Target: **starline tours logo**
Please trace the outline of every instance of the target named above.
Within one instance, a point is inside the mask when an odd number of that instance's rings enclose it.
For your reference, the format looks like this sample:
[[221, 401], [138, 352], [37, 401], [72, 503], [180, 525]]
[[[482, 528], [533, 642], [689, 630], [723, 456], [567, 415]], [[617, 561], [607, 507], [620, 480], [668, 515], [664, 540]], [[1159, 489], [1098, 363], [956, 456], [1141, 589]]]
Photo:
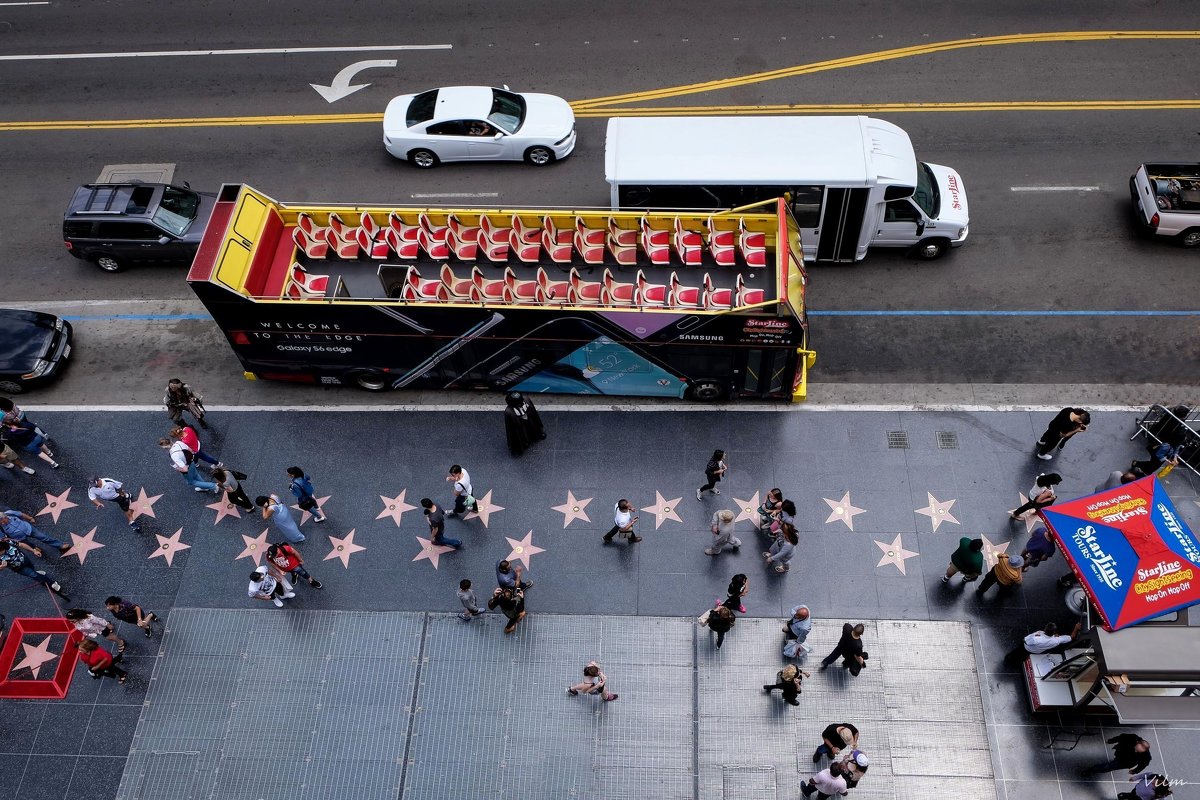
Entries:
[[1198, 548], [1196, 540], [1164, 503], [1159, 502], [1156, 506], [1166, 531], [1173, 535], [1183, 549], [1184, 556], [1194, 564], [1200, 564], [1200, 548]]
[[1116, 558], [1110, 553], [1106, 552], [1097, 539], [1095, 530], [1093, 526], [1089, 525], [1077, 529], [1072, 538], [1083, 559], [1090, 563], [1092, 570], [1100, 581], [1110, 589], [1115, 590], [1119, 589], [1123, 586], [1123, 582], [1116, 570]]

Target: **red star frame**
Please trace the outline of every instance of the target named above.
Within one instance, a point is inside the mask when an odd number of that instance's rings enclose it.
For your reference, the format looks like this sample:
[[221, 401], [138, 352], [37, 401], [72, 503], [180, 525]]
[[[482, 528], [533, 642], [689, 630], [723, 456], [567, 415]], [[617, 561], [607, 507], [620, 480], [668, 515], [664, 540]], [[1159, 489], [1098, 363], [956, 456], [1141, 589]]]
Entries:
[[[74, 673], [79, 653], [74, 645], [84, 637], [65, 618], [14, 618], [0, 653], [0, 698], [25, 699], [61, 699], [66, 696]], [[65, 648], [59, 657], [59, 663], [51, 679], [19, 680], [9, 680], [18, 650], [27, 634], [64, 634], [68, 636]]]

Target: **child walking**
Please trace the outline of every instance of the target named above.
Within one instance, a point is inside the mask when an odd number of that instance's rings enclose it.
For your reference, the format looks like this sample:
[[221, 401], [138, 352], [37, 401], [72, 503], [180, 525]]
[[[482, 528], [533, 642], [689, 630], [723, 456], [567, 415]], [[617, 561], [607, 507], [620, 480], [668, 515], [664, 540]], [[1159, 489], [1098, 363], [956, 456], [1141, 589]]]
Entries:
[[464, 611], [458, 615], [461, 620], [465, 622], [469, 622], [476, 617], [482, 615], [483, 611], [479, 608], [477, 598], [472, 588], [472, 582], [468, 579], [461, 579], [457, 596], [463, 607]]

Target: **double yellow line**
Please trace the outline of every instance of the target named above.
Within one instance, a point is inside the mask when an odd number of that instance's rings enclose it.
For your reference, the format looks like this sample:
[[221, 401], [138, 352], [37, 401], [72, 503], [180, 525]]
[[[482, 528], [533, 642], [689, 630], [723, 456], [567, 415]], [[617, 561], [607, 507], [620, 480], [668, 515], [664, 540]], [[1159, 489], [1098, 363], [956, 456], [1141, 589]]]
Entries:
[[[1181, 100], [1009, 101], [813, 104], [726, 106], [629, 107], [633, 104], [741, 87], [753, 84], [888, 61], [971, 48], [1044, 43], [1138, 40], [1200, 40], [1200, 31], [1079, 31], [1020, 34], [953, 40], [862, 54], [716, 80], [574, 101], [572, 105], [579, 117], [694, 115], [711, 115], [934, 112], [1147, 110], [1200, 109], [1200, 100]], [[99, 120], [0, 122], [0, 132], [33, 131], [334, 124], [381, 123], [383, 113]]]

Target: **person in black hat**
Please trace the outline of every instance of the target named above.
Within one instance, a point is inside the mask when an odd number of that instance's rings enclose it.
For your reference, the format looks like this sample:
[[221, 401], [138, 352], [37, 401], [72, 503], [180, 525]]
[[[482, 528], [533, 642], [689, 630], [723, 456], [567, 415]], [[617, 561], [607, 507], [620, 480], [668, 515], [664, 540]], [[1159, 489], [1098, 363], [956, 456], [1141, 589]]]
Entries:
[[505, 426], [507, 442], [513, 456], [519, 455], [535, 442], [546, 439], [546, 435], [539, 415], [532, 402], [521, 393], [513, 391], [506, 394]]

